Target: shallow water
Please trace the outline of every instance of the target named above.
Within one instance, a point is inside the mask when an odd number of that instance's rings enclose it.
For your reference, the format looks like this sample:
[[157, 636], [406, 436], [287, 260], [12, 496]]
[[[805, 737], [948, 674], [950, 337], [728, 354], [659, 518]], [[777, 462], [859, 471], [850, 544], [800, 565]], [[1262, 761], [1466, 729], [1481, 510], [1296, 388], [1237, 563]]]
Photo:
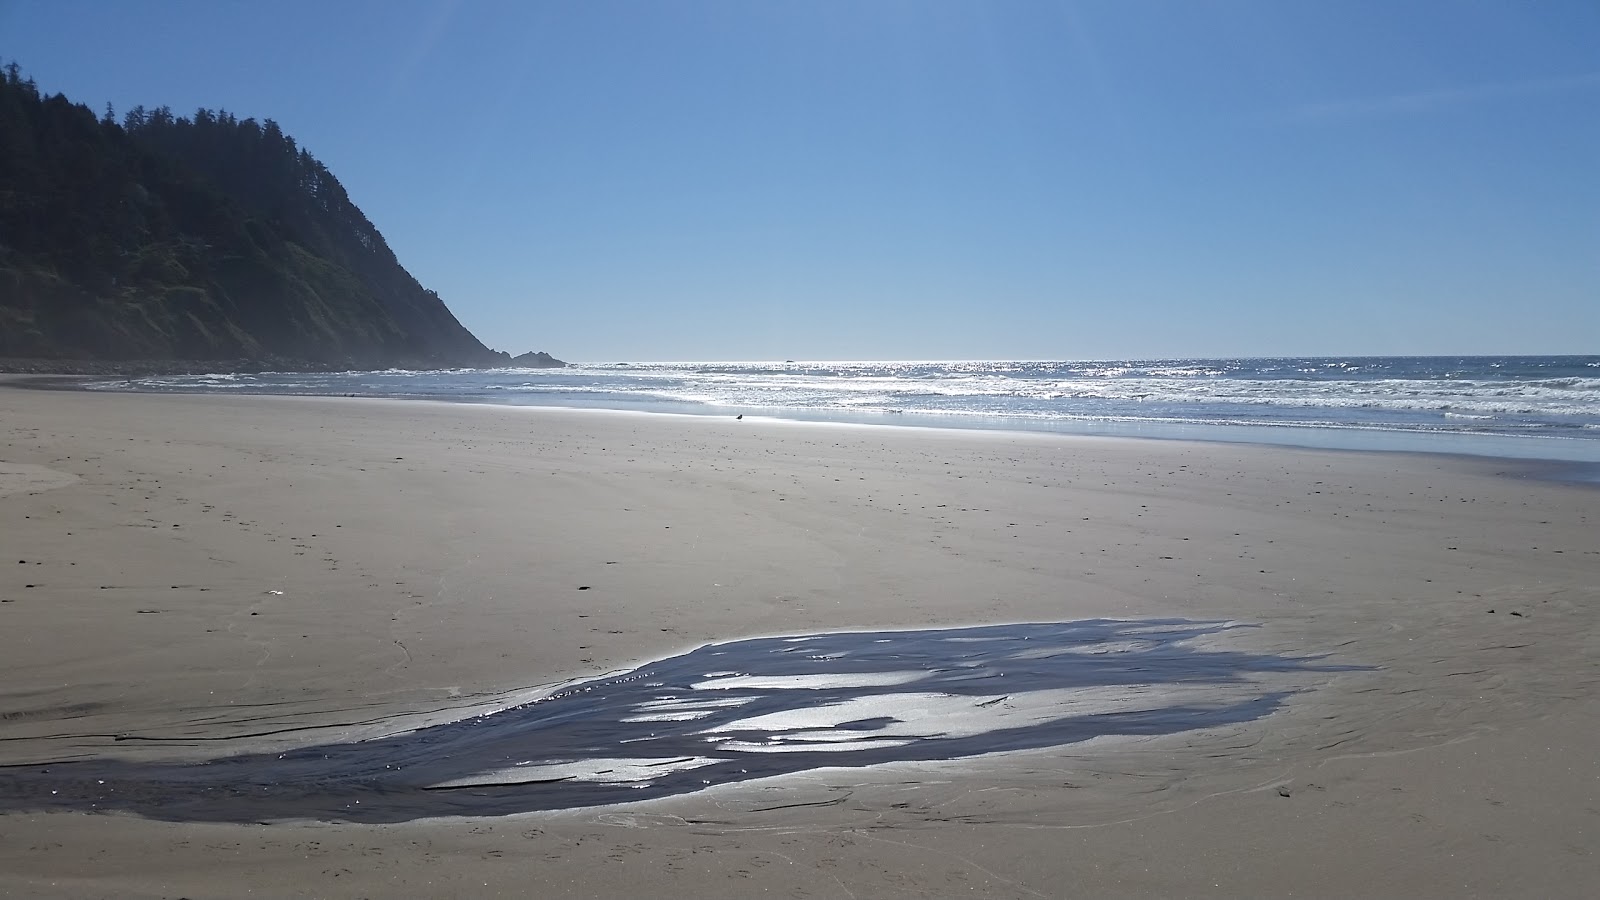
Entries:
[[296, 818], [388, 823], [443, 815], [499, 815], [600, 805], [685, 794], [714, 786], [829, 767], [857, 767], [889, 762], [945, 760], [1066, 745], [1104, 736], [1159, 735], [1261, 719], [1332, 673], [1360, 668], [1303, 657], [1263, 655], [1217, 648], [1239, 624], [1158, 619], [1000, 625], [954, 629], [835, 633], [750, 639], [706, 646], [613, 676], [574, 683], [536, 701], [493, 713], [368, 741], [309, 746], [286, 753], [236, 755], [193, 765], [94, 760], [12, 768], [0, 783], [0, 811], [59, 809], [129, 812], [165, 820], [243, 822]]

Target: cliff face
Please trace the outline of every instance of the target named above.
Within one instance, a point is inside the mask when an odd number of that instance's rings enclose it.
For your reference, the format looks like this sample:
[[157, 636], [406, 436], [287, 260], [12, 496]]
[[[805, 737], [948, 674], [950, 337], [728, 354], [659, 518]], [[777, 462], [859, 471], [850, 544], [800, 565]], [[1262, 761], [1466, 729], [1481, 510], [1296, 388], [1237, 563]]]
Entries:
[[13, 63], [0, 72], [0, 357], [73, 360], [296, 360], [317, 367], [504, 366], [509, 356], [489, 350], [458, 322], [436, 293], [425, 289], [402, 267], [380, 234], [348, 197], [336, 177], [274, 124], [201, 109], [191, 118], [137, 108], [119, 124], [61, 96], [44, 97]]

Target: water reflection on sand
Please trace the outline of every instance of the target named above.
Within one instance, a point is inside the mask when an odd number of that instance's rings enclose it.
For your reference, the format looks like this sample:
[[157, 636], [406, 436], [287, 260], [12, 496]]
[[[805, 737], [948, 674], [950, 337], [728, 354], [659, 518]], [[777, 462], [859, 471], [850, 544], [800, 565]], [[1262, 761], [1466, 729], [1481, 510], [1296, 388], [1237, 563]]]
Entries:
[[1309, 657], [1264, 655], [1221, 648], [1237, 623], [1158, 619], [1015, 624], [950, 629], [831, 633], [750, 639], [710, 645], [609, 677], [575, 683], [533, 702], [489, 714], [372, 740], [305, 747], [286, 753], [244, 754], [198, 764], [89, 760], [13, 769], [0, 787], [0, 811], [52, 809], [123, 811], [166, 820], [231, 822], [294, 818], [387, 823], [441, 815], [497, 815], [655, 799], [727, 784], [815, 769], [949, 759], [1065, 745], [1103, 736], [1164, 734], [1260, 719], [1329, 672], [1355, 669]]

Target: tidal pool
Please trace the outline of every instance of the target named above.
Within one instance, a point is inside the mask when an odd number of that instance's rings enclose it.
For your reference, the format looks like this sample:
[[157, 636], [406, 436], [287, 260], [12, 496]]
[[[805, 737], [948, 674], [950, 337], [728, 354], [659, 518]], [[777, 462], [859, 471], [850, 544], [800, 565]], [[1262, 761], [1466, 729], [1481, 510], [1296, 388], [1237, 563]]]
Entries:
[[389, 823], [436, 816], [490, 816], [664, 798], [727, 784], [830, 767], [955, 759], [1060, 746], [1104, 736], [1150, 736], [1259, 720], [1330, 673], [1364, 668], [1325, 662], [1321, 657], [1266, 655], [1219, 648], [1241, 624], [1174, 619], [1096, 620], [924, 630], [826, 633], [749, 639], [709, 645], [608, 677], [573, 683], [534, 701], [488, 714], [369, 740], [308, 746], [283, 753], [246, 753], [194, 764], [85, 760], [11, 768], [0, 781], [0, 811], [64, 809], [125, 812], [172, 821], [251, 822], [288, 819]]

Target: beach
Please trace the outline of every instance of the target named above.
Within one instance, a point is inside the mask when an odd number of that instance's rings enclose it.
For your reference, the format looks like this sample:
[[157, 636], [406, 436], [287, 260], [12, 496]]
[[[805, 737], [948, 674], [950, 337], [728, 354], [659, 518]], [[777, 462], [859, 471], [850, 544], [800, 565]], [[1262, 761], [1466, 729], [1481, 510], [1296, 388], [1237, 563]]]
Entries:
[[1600, 489], [1542, 478], [1537, 463], [1479, 458], [350, 398], [117, 394], [0, 389], [0, 764], [21, 771], [70, 760], [189, 761], [369, 737], [499, 710], [552, 689], [716, 642], [773, 635], [1110, 619], [1181, 619], [1241, 623], [1228, 647], [1342, 664], [1256, 720], [1156, 735], [1113, 736], [985, 757], [822, 768], [624, 806], [382, 823], [170, 821], [117, 813], [6, 808], [0, 816], [0, 895], [22, 897], [539, 896], [543, 897], [1590, 896], [1600, 884], [1600, 631]]

